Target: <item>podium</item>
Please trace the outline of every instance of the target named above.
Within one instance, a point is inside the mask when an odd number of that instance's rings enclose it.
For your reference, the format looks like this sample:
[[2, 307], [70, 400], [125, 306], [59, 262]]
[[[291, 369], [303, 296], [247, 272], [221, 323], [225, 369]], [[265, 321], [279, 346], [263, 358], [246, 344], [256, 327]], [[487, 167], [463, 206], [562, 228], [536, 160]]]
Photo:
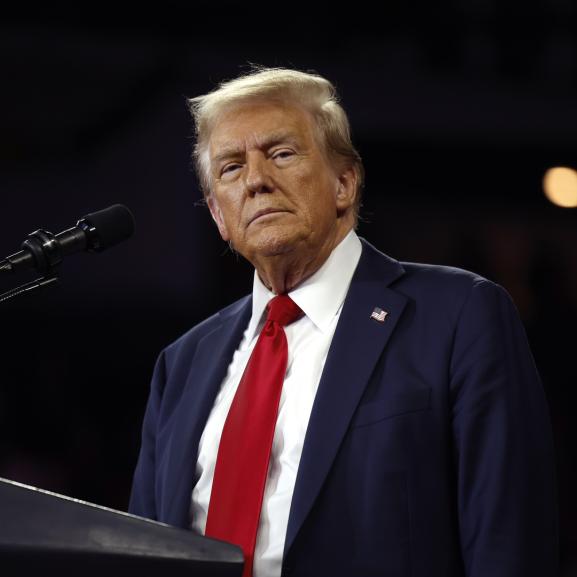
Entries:
[[191, 532], [14, 482], [0, 479], [0, 574], [4, 577], [54, 576], [63, 577], [242, 577], [243, 557], [241, 549], [233, 545], [202, 537]]

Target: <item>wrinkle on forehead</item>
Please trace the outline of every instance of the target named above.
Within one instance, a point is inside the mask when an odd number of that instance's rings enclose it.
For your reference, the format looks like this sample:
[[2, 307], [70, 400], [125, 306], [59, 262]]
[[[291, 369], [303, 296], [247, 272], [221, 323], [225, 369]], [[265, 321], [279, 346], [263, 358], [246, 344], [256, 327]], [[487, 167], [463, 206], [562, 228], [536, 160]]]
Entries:
[[[278, 144], [284, 143], [303, 146], [307, 140], [314, 140], [313, 118], [308, 111], [296, 105], [273, 102], [247, 104], [247, 103], [226, 110], [215, 123], [210, 139], [210, 158], [212, 162], [218, 162], [226, 158], [238, 156], [255, 149], [264, 150]], [[264, 127], [259, 127], [257, 118], [270, 118]], [[258, 126], [253, 127], [248, 124], [249, 120]], [[261, 110], [263, 115], [257, 115]], [[222, 127], [226, 125], [226, 132]], [[239, 137], [234, 137], [237, 132]]]
[[243, 143], [234, 143], [228, 144], [223, 147], [218, 147], [218, 153], [211, 157], [212, 162], [219, 162], [228, 158], [240, 156], [246, 152], [254, 149], [261, 150], [267, 150], [275, 146], [283, 144], [291, 145], [299, 148], [302, 146], [301, 139], [293, 131], [279, 131], [263, 135], [256, 133], [251, 134], [245, 139]]

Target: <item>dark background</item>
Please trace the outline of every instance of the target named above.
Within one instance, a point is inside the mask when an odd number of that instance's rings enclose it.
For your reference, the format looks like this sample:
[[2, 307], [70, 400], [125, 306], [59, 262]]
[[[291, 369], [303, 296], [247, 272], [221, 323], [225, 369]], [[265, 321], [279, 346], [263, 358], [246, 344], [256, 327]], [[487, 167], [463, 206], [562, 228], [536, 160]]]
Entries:
[[[71, 256], [61, 268], [62, 286], [29, 298], [1, 305], [2, 348], [0, 382], [0, 476], [123, 510], [126, 506], [150, 376], [157, 353], [189, 327], [250, 290], [252, 271], [227, 251], [200, 200], [190, 161], [192, 126], [184, 101], [247, 69], [247, 62], [314, 70], [335, 82], [351, 120], [356, 144], [365, 161], [367, 180], [359, 234], [398, 259], [440, 263], [471, 269], [503, 285], [512, 294], [524, 321], [549, 401], [556, 442], [560, 501], [563, 576], [577, 575], [577, 429], [573, 411], [576, 402], [577, 210], [554, 208], [542, 194], [542, 177], [547, 168], [563, 164], [577, 169], [577, 10], [575, 1], [510, 2], [461, 0], [452, 2], [385, 4], [358, 2], [343, 9], [332, 3], [165, 2], [146, 8], [143, 3], [97, 2], [73, 9], [56, 5], [3, 8], [0, 25], [0, 258], [17, 250], [27, 234], [40, 227], [59, 233], [87, 213], [121, 201], [135, 214], [137, 229], [134, 239], [104, 254]], [[0, 291], [29, 277], [0, 277]]]

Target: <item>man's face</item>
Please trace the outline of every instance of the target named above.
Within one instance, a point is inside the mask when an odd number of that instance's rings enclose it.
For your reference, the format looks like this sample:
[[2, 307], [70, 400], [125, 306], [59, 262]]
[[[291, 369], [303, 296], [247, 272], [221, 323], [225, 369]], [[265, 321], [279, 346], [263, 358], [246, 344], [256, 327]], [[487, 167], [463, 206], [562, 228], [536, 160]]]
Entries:
[[305, 257], [328, 247], [330, 252], [352, 226], [352, 206], [354, 199], [354, 173], [350, 168], [339, 173], [331, 166], [323, 153], [315, 136], [312, 116], [303, 109], [288, 104], [258, 102], [245, 104], [229, 109], [218, 120], [210, 136], [209, 149], [212, 185], [208, 204], [223, 239], [232, 242], [232, 247], [254, 264], [261, 258], [295, 252]]

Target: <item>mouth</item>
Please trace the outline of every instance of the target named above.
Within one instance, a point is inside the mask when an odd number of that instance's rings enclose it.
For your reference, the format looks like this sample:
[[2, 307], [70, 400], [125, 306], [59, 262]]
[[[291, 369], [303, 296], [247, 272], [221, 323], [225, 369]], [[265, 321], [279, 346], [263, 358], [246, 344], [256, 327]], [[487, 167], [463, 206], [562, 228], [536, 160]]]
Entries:
[[258, 211], [249, 219], [248, 224], [249, 225], [253, 223], [257, 220], [269, 215], [278, 213], [289, 212], [283, 209], [273, 208], [263, 209]]

